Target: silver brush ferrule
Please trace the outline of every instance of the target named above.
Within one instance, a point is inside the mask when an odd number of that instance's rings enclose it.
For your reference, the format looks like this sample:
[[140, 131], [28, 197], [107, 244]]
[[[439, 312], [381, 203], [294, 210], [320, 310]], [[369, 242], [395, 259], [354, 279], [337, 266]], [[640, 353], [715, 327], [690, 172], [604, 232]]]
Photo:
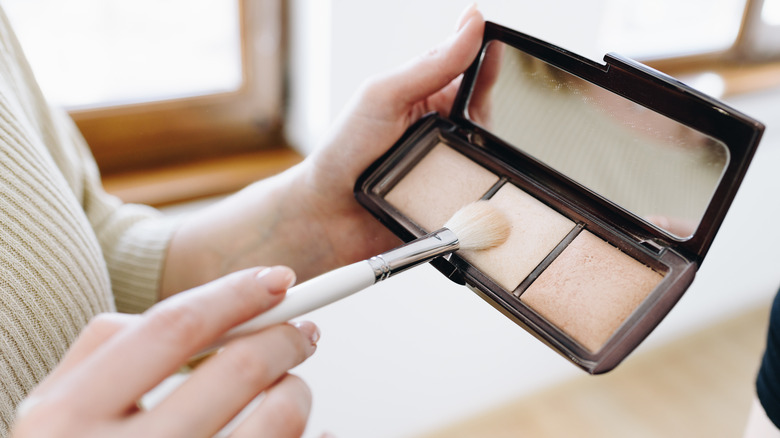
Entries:
[[429, 261], [437, 257], [456, 251], [459, 247], [459, 241], [455, 233], [445, 227], [439, 230], [419, 238], [404, 245], [379, 255], [370, 258], [368, 262], [374, 271], [377, 283], [391, 276], [410, 268]]

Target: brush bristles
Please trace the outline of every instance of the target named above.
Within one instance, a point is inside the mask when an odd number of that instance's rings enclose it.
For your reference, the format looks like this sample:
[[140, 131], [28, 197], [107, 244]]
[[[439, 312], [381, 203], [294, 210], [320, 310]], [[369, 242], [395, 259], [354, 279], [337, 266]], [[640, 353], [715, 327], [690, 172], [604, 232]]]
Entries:
[[499, 210], [487, 201], [478, 201], [467, 205], [455, 213], [445, 226], [458, 236], [461, 250], [484, 250], [499, 246], [505, 242], [509, 236], [511, 229], [511, 225], [504, 213]]

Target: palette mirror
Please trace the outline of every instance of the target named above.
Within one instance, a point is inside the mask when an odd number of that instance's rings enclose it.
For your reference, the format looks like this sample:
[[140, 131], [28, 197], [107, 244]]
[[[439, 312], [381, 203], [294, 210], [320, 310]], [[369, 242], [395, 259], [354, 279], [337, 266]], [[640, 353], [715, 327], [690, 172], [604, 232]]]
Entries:
[[729, 150], [723, 142], [675, 121], [502, 42], [492, 40], [486, 47], [466, 109], [466, 117], [502, 140], [569, 178], [578, 184], [679, 240], [687, 239], [695, 232], [729, 163]]

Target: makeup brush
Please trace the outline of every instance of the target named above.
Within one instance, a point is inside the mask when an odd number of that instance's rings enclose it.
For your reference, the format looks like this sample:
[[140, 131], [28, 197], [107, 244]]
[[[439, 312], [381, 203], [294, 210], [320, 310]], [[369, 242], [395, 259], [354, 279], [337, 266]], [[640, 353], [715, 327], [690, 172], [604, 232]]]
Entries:
[[443, 228], [389, 251], [362, 261], [336, 269], [289, 289], [283, 301], [276, 306], [260, 315], [232, 329], [217, 341], [199, 353], [195, 360], [214, 351], [232, 339], [253, 333], [272, 325], [284, 322], [351, 295], [396, 274], [440, 256], [459, 250], [484, 250], [501, 245], [508, 238], [510, 231], [510, 223], [504, 214], [487, 201], [477, 201], [467, 205], [454, 214]]
[[143, 409], [150, 409], [166, 397], [187, 378], [187, 374], [230, 340], [257, 332], [269, 326], [284, 322], [351, 295], [387, 278], [438, 257], [460, 250], [486, 250], [503, 244], [509, 236], [511, 225], [504, 214], [487, 201], [477, 201], [466, 206], [456, 212], [443, 228], [380, 255], [329, 272], [289, 289], [283, 301], [268, 311], [232, 329], [212, 344], [191, 358], [179, 372], [142, 397], [138, 404]]

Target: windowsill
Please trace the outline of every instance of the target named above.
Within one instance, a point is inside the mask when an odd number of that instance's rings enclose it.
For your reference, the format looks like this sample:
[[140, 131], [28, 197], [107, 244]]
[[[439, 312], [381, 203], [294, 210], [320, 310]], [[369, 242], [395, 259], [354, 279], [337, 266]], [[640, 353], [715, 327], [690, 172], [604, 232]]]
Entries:
[[646, 63], [650, 66], [669, 75], [684, 81], [688, 78], [694, 78], [699, 75], [714, 73], [720, 77], [723, 82], [722, 95], [717, 97], [725, 97], [756, 92], [780, 87], [780, 61], [756, 63], [725, 62], [716, 58], [704, 58], [687, 61], [675, 60], [665, 60]]
[[141, 171], [137, 171], [107, 175], [103, 177], [103, 185], [108, 192], [117, 196], [125, 202], [151, 205], [156, 207], [230, 193], [240, 189], [253, 182], [276, 174], [302, 161], [302, 156], [287, 146], [275, 149], [211, 159]]
[[769, 63], [745, 66], [746, 65], [737, 65], [727, 66], [717, 72], [724, 80], [727, 85], [725, 95], [730, 96], [755, 92], [780, 87], [780, 62]]

